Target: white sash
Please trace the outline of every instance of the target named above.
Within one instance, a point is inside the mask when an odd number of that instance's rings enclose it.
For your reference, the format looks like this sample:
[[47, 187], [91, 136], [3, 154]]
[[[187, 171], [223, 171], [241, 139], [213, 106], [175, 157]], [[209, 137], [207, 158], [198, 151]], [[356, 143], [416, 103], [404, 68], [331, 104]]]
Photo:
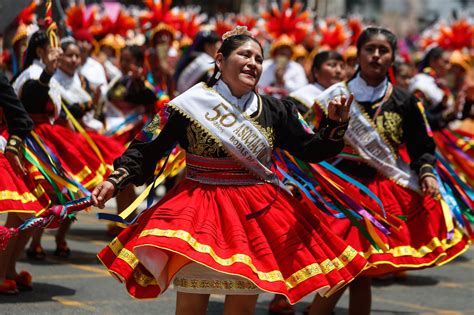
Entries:
[[[419, 190], [418, 177], [402, 159], [395, 154], [377, 130], [370, 119], [366, 117], [359, 104], [354, 100], [353, 104], [350, 111], [350, 121], [348, 129], [345, 134], [344, 138], [356, 151], [365, 162], [376, 169], [385, 176], [393, 180], [400, 185], [415, 190]], [[323, 110], [327, 111], [328, 102], [336, 96], [343, 96], [349, 97], [350, 91], [345, 83], [341, 82], [330, 87], [323, 92], [316, 98], [316, 102]]]
[[[193, 121], [198, 123], [205, 130], [226, 149], [229, 154], [234, 158], [243, 166], [264, 181], [272, 183], [276, 185], [280, 185], [278, 178], [269, 168], [272, 162], [272, 149], [267, 140], [258, 128], [247, 116], [221, 96], [217, 91], [212, 88], [207, 87], [206, 83], [198, 83], [184, 93], [173, 99], [168, 105], [175, 109]], [[252, 97], [257, 98], [257, 94], [253, 94]]]
[[315, 83], [313, 84], [309, 84], [289, 94], [289, 96], [295, 99], [304, 105], [309, 109], [311, 109], [314, 103], [315, 98], [325, 89], [320, 85], [316, 83]]
[[200, 53], [200, 55], [198, 56], [184, 69], [179, 77], [177, 84], [177, 89], [180, 93], [185, 91], [189, 88], [193, 86], [205, 73], [214, 69], [214, 59], [206, 53]]

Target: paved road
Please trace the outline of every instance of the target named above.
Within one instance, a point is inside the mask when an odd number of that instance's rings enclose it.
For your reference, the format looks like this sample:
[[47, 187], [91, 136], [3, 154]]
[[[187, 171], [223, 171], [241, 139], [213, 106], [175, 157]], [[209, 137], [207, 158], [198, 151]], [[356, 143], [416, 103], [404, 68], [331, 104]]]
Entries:
[[[123, 286], [116, 282], [99, 263], [95, 255], [102, 247], [106, 246], [109, 239], [105, 234], [106, 226], [103, 222], [99, 222], [92, 213], [80, 213], [78, 222], [74, 224], [69, 237], [69, 244], [72, 250], [72, 256], [67, 260], [58, 260], [53, 256], [54, 244], [54, 231], [48, 231], [44, 237], [44, 246], [48, 255], [45, 262], [32, 262], [25, 259], [20, 262], [19, 268], [30, 271], [34, 278], [34, 291], [12, 297], [0, 296], [0, 314], [114, 314], [156, 314], [163, 315], [174, 314], [175, 292], [170, 290], [157, 300], [134, 300], [128, 296]], [[389, 279], [375, 283], [373, 294], [373, 314], [443, 314], [447, 315], [464, 314], [474, 314], [474, 249], [470, 248], [467, 252], [453, 262], [445, 266], [427, 270], [411, 272], [408, 279], [402, 283]], [[208, 314], [221, 314], [223, 307], [223, 299], [218, 296], [212, 296]], [[267, 306], [272, 296], [264, 293], [259, 299], [256, 314], [267, 314]], [[347, 294], [345, 294], [337, 306], [336, 314], [347, 314]], [[299, 314], [311, 302], [311, 298], [307, 298], [295, 306]]]

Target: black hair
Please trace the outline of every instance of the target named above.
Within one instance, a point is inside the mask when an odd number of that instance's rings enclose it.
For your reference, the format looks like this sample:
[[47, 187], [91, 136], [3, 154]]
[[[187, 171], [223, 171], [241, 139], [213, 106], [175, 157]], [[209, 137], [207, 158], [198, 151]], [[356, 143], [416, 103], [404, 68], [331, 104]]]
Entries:
[[418, 66], [419, 71], [421, 72], [424, 68], [429, 67], [431, 61], [437, 60], [437, 59], [441, 58], [445, 51], [444, 49], [438, 46], [437, 46], [430, 48], [421, 61]]
[[46, 33], [42, 30], [39, 30], [32, 34], [32, 35], [28, 42], [24, 60], [21, 70], [16, 73], [11, 80], [12, 84], [20, 76], [23, 71], [32, 65], [34, 60], [39, 58], [36, 52], [37, 48], [43, 48], [47, 47], [50, 43], [49, 39]]
[[392, 50], [392, 61], [396, 60], [395, 59], [396, 52], [397, 48], [397, 37], [390, 31], [384, 28], [380, 27], [368, 27], [361, 33], [357, 41], [356, 47], [359, 55], [363, 45], [368, 41], [375, 36], [379, 35], [383, 35], [387, 40]]
[[33, 62], [34, 60], [39, 58], [39, 57], [36, 52], [37, 48], [44, 48], [48, 46], [50, 44], [49, 39], [47, 35], [43, 30], [39, 30], [34, 33], [29, 40], [25, 56], [25, 60], [24, 62], [23, 69], [27, 69]]
[[77, 42], [73, 37], [69, 37], [69, 36], [62, 39], [61, 40], [60, 44], [63, 51], [63, 52], [67, 50], [67, 49], [70, 45], [74, 45], [78, 46]]
[[[259, 42], [256, 39], [249, 35], [242, 34], [238, 35], [231, 36], [227, 38], [223, 41], [221, 46], [218, 51], [218, 53], [221, 53], [226, 60], [229, 57], [231, 53], [237, 49], [245, 43], [249, 41], [253, 41], [258, 44], [260, 48], [263, 56], [263, 48]], [[214, 72], [212, 76], [208, 82], [208, 86], [213, 86], [217, 82], [219, 78], [217, 76], [219, 69], [217, 65], [215, 65]]]
[[145, 57], [144, 53], [141, 47], [137, 45], [128, 45], [123, 48], [122, 47], [122, 52], [125, 51], [129, 51], [134, 59], [136, 60], [137, 66], [142, 66], [144, 65]]
[[192, 47], [194, 48], [194, 51], [203, 52], [206, 44], [214, 44], [220, 41], [221, 40], [217, 33], [213, 31], [200, 31], [194, 39]]
[[315, 55], [312, 65], [311, 69], [311, 73], [314, 73], [315, 70], [319, 70], [324, 63], [329, 60], [335, 60], [339, 61], [344, 62], [344, 60], [341, 54], [336, 51], [322, 51]]
[[397, 75], [402, 67], [404, 66], [411, 67], [411, 65], [403, 60], [399, 59], [396, 59], [393, 64], [392, 67], [393, 65], [394, 74]]
[[195, 58], [197, 52], [204, 52], [206, 44], [214, 44], [220, 41], [220, 38], [216, 32], [212, 31], [199, 31], [193, 41], [192, 45], [190, 46], [178, 61], [174, 75], [174, 79], [177, 81], [179, 77], [182, 72]]

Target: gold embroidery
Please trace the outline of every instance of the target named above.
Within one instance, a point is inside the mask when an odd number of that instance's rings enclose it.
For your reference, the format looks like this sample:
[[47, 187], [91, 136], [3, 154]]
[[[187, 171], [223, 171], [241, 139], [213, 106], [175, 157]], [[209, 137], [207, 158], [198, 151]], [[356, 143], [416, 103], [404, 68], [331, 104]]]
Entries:
[[144, 273], [141, 269], [139, 265], [133, 272], [133, 276], [136, 283], [143, 287], [146, 287], [150, 285], [158, 285], [157, 281], [153, 276], [149, 276]]
[[205, 253], [212, 257], [215, 262], [223, 266], [230, 266], [236, 263], [242, 263], [246, 265], [257, 275], [260, 280], [269, 282], [284, 281], [286, 286], [290, 289], [295, 287], [300, 283], [314, 276], [334, 270], [338, 265], [338, 269], [346, 265], [355, 258], [358, 254], [356, 250], [349, 246], [344, 251], [340, 257], [336, 258], [332, 261], [328, 259], [319, 264], [315, 263], [305, 267], [291, 275], [289, 278], [285, 279], [280, 271], [276, 270], [265, 272], [258, 270], [249, 256], [244, 254], [235, 254], [227, 258], [223, 258], [217, 255], [211, 246], [199, 243], [191, 234], [186, 231], [180, 230], [171, 230], [152, 229], [142, 231], [139, 237], [154, 236], [160, 236], [180, 239], [188, 243], [192, 248], [201, 253]]
[[187, 151], [193, 154], [206, 157], [227, 156], [225, 152], [217, 142], [206, 132], [202, 129], [197, 126], [196, 123], [191, 123], [187, 128], [187, 137], [189, 146]]
[[236, 290], [256, 290], [257, 286], [250, 281], [246, 280], [212, 280], [194, 279], [190, 279], [175, 277], [173, 282], [175, 286], [184, 288], [203, 289], [213, 289]]
[[398, 145], [401, 144], [403, 136], [402, 122], [402, 118], [398, 113], [392, 112], [383, 112], [383, 114], [378, 116], [376, 120], [377, 131], [378, 130], [380, 134], [384, 134], [386, 138], [390, 139], [394, 143]]
[[153, 118], [151, 122], [149, 124], [144, 127], [144, 131], [148, 133], [153, 133], [158, 129], [159, 129], [160, 124], [161, 120], [160, 116], [157, 113]]
[[139, 262], [138, 258], [129, 250], [123, 247], [123, 245], [118, 238], [115, 238], [108, 246], [114, 253], [118, 258], [124, 261], [133, 269], [134, 269], [138, 266]]
[[275, 135], [274, 134], [273, 128], [269, 126], [268, 127], [264, 127], [258, 122], [256, 118], [252, 118], [246, 114], [243, 114], [243, 116], [253, 124], [264, 136], [268, 142], [271, 148], [273, 148], [274, 144]]
[[[44, 188], [38, 183], [32, 191], [23, 193], [21, 194], [16, 191], [10, 191], [8, 190], [0, 191], [0, 200], [10, 200], [19, 201], [24, 204], [37, 201], [41, 197], [46, 194]], [[48, 199], [47, 203], [41, 210], [37, 211], [29, 208], [25, 210], [13, 209], [7, 209], [3, 210], [4, 212], [27, 213], [33, 213], [37, 216], [41, 215], [46, 209], [48, 209], [51, 204], [51, 200]]]
[[127, 91], [126, 87], [122, 84], [119, 83], [119, 84], [114, 85], [110, 91], [108, 92], [108, 96], [111, 100], [112, 101], [116, 101], [123, 100], [125, 96]]
[[387, 138], [385, 132], [380, 132], [380, 131], [377, 126], [378, 125], [376, 121], [374, 122], [373, 120], [368, 114], [362, 106], [356, 102], [351, 106], [358, 106], [360, 112], [366, 119], [370, 124], [370, 125], [378, 131], [380, 136], [383, 140], [383, 141], [389, 148], [395, 158], [398, 154], [395, 150], [391, 143]]
[[332, 260], [327, 259], [320, 264], [315, 263], [304, 268], [296, 272], [284, 281], [289, 289], [297, 286], [300, 283], [314, 276], [318, 275], [322, 273], [326, 274], [336, 269], [339, 270], [346, 266], [349, 263], [359, 254], [353, 247], [348, 246], [340, 256]]
[[157, 285], [157, 282], [155, 278], [144, 273], [139, 265], [139, 261], [137, 257], [129, 250], [123, 247], [123, 245], [118, 238], [114, 238], [108, 245], [118, 259], [125, 261], [133, 270], [133, 275], [135, 282], [142, 286], [142, 287], [146, 287], [150, 285]]
[[[390, 254], [394, 257], [410, 256], [416, 258], [421, 258], [428, 254], [433, 252], [434, 249], [440, 247], [444, 250], [448, 249], [455, 244], [459, 243], [463, 238], [463, 233], [456, 229], [452, 240], [450, 242], [446, 239], [441, 240], [436, 237], [432, 239], [429, 243], [417, 249], [410, 246], [400, 246], [392, 248], [389, 250], [384, 252], [381, 250], [377, 250], [372, 246], [365, 252], [359, 253], [367, 259], [374, 254]], [[389, 248], [388, 244], [385, 245]]]

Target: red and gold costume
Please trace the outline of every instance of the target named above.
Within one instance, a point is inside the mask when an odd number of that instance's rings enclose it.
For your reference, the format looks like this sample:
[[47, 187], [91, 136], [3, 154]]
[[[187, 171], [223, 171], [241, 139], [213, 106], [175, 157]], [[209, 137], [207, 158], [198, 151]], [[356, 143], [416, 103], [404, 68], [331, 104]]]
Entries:
[[[282, 188], [264, 181], [249, 171], [229, 155], [218, 139], [206, 132], [199, 123], [180, 111], [174, 111], [159, 136], [150, 142], [135, 140], [115, 164], [116, 170], [109, 179], [118, 189], [129, 182], [138, 185], [149, 180], [159, 159], [177, 142], [186, 152], [187, 176], [157, 204], [141, 214], [137, 221], [123, 232], [99, 253], [100, 260], [120, 281], [124, 282], [130, 295], [139, 298], [150, 298], [160, 296], [172, 282], [177, 290], [187, 292], [237, 294], [255, 294], [265, 291], [286, 295], [292, 304], [314, 291], [328, 295], [350, 281], [365, 268], [365, 261], [355, 250], [342, 241], [304, 205], [296, 200]], [[342, 147], [342, 139], [333, 137], [337, 128], [347, 128], [331, 121], [317, 134], [308, 134], [299, 123], [293, 103], [280, 101], [270, 97], [260, 97], [252, 92], [248, 94], [255, 103], [234, 103], [245, 111], [272, 148], [281, 147], [304, 159], [316, 162], [336, 154]], [[213, 89], [232, 98], [228, 89], [220, 80]]]
[[[405, 182], [396, 177], [398, 171], [393, 173], [383, 173], [384, 169], [373, 158], [366, 160], [360, 158], [359, 149], [351, 142], [345, 150], [345, 157], [337, 164], [337, 168], [343, 171], [367, 186], [381, 201], [388, 216], [396, 219], [397, 224], [387, 224], [388, 234], [379, 229], [375, 231], [383, 248], [375, 249], [356, 227], [346, 218], [328, 217], [333, 231], [357, 249], [375, 267], [367, 269], [363, 274], [377, 276], [406, 269], [418, 269], [443, 264], [462, 254], [469, 247], [470, 235], [454, 222], [452, 216], [439, 200], [423, 195], [416, 181], [427, 176], [436, 178], [434, 170], [436, 160], [434, 154], [435, 146], [432, 138], [428, 135], [424, 118], [417, 104], [417, 99], [396, 87], [392, 87], [386, 80], [376, 87], [367, 86], [361, 77], [358, 75], [346, 84], [340, 82], [341, 88], [354, 93], [357, 103], [353, 104], [370, 124], [373, 131], [378, 133], [382, 142], [394, 156], [400, 157], [405, 147], [410, 165], [405, 171], [409, 174], [410, 182]], [[370, 144], [364, 152], [380, 152], [369, 134], [361, 135], [357, 137]], [[353, 125], [351, 130], [358, 132], [358, 126]], [[321, 94], [318, 98], [318, 102], [323, 103], [320, 99], [326, 97]], [[357, 115], [355, 111], [351, 110], [351, 115]], [[334, 85], [331, 89], [337, 89]]]

